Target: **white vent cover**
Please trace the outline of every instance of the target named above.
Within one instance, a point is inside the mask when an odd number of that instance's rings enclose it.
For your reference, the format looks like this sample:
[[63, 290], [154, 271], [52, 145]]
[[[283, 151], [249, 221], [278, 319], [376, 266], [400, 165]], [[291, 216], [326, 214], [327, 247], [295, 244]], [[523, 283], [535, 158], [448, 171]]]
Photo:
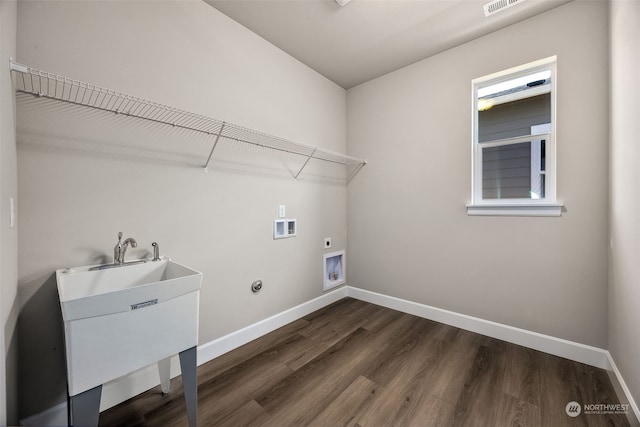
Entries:
[[485, 17], [492, 15], [508, 8], [516, 4], [521, 3], [526, 0], [494, 0], [488, 3], [483, 6]]

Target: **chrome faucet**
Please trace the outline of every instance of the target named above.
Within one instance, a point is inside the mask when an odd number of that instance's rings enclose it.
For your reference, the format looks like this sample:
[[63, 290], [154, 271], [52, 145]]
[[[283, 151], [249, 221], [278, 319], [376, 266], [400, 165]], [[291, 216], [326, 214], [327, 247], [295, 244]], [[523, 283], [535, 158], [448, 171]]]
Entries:
[[137, 248], [137, 242], [135, 239], [131, 238], [127, 238], [123, 243], [122, 245], [122, 249], [120, 255], [119, 263], [122, 264], [124, 263], [125, 254], [127, 249], [129, 245], [133, 248]]
[[124, 260], [126, 251], [129, 246], [136, 248], [137, 246], [137, 241], [132, 238], [128, 238], [123, 242], [121, 242], [122, 237], [123, 233], [119, 231], [118, 236], [118, 241], [114, 248], [114, 264], [124, 264]]

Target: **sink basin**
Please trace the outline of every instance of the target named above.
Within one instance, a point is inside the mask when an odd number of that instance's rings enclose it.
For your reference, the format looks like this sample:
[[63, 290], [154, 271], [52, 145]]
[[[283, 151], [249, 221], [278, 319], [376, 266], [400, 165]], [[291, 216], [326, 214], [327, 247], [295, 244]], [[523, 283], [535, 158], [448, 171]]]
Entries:
[[57, 286], [64, 323], [69, 395], [73, 396], [190, 348], [197, 346], [199, 293], [202, 279], [202, 273], [165, 258], [159, 261], [140, 262], [107, 269], [91, 269], [96, 266], [75, 267], [56, 271]]
[[202, 274], [192, 269], [165, 258], [160, 261], [151, 261], [102, 270], [91, 270], [94, 266], [78, 267], [56, 271], [56, 276], [63, 317], [65, 321], [129, 311], [136, 304], [147, 303], [159, 303], [196, 290], [200, 288]]

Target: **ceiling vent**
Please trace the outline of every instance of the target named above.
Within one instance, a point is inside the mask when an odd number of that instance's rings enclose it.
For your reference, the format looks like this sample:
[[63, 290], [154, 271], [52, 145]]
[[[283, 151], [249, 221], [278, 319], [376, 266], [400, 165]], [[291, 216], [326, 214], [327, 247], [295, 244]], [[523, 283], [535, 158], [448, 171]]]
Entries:
[[485, 17], [490, 16], [504, 10], [514, 5], [521, 3], [526, 0], [494, 0], [488, 3], [483, 6]]

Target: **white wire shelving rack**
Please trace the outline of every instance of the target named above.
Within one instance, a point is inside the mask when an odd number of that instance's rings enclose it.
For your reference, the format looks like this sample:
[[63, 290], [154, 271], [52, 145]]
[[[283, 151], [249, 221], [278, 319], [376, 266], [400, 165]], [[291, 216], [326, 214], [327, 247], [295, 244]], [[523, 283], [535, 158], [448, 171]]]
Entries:
[[368, 162], [365, 160], [317, 147], [295, 142], [267, 134], [203, 115], [194, 113], [138, 97], [37, 69], [11, 61], [10, 68], [13, 75], [16, 91], [94, 109], [110, 112], [208, 135], [212, 137], [212, 145], [207, 157], [203, 162], [204, 172], [208, 170], [218, 144], [225, 140], [236, 141], [268, 149], [301, 156], [304, 160], [301, 166], [293, 175], [296, 180], [309, 162], [313, 159], [354, 168], [353, 174]]

